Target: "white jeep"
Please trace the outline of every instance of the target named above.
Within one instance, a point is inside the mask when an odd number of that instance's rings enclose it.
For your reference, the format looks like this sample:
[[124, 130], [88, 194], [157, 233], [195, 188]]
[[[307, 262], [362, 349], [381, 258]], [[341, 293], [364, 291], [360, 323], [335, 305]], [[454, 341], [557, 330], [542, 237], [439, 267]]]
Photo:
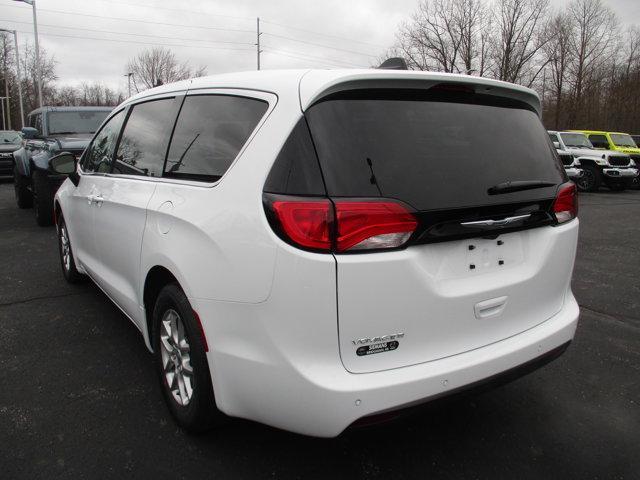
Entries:
[[596, 150], [584, 133], [574, 132], [568, 132], [548, 131], [549, 136], [562, 159], [566, 169], [568, 159], [563, 159], [561, 152], [571, 154], [583, 171], [583, 175], [574, 180], [580, 191], [597, 191], [602, 184], [613, 190], [623, 190], [634, 184], [638, 176], [638, 170], [634, 162], [629, 155], [609, 150]]

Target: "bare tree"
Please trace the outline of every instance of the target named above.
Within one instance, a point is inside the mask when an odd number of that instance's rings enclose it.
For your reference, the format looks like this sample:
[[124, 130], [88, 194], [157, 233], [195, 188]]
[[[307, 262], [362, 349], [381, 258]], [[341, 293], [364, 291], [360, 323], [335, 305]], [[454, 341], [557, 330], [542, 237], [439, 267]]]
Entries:
[[549, 0], [500, 0], [494, 5], [496, 33], [493, 50], [495, 57], [494, 76], [501, 80], [520, 83], [524, 80], [530, 85], [535, 81], [544, 66], [539, 64], [532, 67], [533, 62], [540, 51], [549, 40], [549, 35], [545, 26], [548, 10]]
[[481, 43], [480, 51], [477, 46], [482, 36], [482, 23], [485, 18], [485, 5], [482, 0], [422, 0], [410, 21], [402, 24], [397, 35], [397, 50], [407, 61], [410, 68], [420, 70], [435, 70], [456, 73], [470, 73], [477, 70], [476, 59], [485, 51]]
[[592, 86], [598, 82], [597, 73], [602, 71], [602, 68], [608, 59], [616, 40], [617, 28], [617, 20], [613, 12], [599, 0], [574, 0], [568, 7], [568, 14], [573, 24], [574, 33], [570, 46], [572, 61], [570, 66], [572, 77], [572, 106], [569, 119], [570, 123], [575, 124], [585, 103], [583, 96], [587, 82]]
[[549, 63], [551, 74], [551, 89], [555, 99], [554, 112], [554, 129], [560, 129], [560, 116], [562, 112], [563, 103], [563, 99], [566, 92], [566, 85], [568, 73], [568, 69], [571, 59], [571, 55], [570, 46], [573, 35], [573, 28], [570, 19], [566, 13], [559, 13], [551, 20], [549, 34], [551, 39], [544, 47], [544, 51]]
[[[37, 88], [38, 69], [36, 60], [35, 49], [28, 41], [21, 52], [20, 56], [22, 80], [22, 87], [25, 105], [25, 114], [29, 111], [38, 107]], [[50, 55], [41, 45], [39, 54], [42, 76], [42, 85], [43, 105], [51, 104], [55, 104], [55, 87], [54, 83], [58, 78], [55, 72], [57, 63], [54, 57]]]
[[157, 47], [142, 52], [134, 58], [130, 60], [127, 66], [127, 71], [133, 73], [132, 79], [134, 87], [137, 92], [163, 84], [194, 77], [201, 76], [207, 73], [203, 67], [194, 70], [185, 62], [179, 63], [174, 54], [171, 50], [161, 47]]

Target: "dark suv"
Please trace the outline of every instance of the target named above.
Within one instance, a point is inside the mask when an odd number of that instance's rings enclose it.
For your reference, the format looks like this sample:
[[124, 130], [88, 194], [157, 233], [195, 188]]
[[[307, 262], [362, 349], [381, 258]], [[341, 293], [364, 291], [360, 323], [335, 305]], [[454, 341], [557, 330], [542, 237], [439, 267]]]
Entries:
[[29, 208], [33, 206], [38, 225], [44, 226], [53, 225], [53, 198], [58, 188], [66, 177], [49, 172], [48, 163], [50, 158], [63, 151], [70, 152], [79, 158], [95, 132], [112, 109], [112, 107], [53, 107], [47, 106], [32, 111], [27, 117], [27, 126], [21, 130], [25, 140], [22, 147], [14, 152], [14, 186], [17, 205], [21, 208]]
[[13, 169], [13, 152], [21, 147], [22, 137], [20, 133], [12, 130], [0, 130], [0, 178], [4, 178], [11, 177]]

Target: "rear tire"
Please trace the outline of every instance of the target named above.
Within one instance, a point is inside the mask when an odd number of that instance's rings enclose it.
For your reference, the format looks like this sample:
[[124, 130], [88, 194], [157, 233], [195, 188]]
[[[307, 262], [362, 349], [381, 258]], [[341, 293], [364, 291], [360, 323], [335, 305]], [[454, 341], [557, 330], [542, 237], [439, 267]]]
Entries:
[[598, 190], [602, 182], [602, 177], [600, 171], [595, 167], [591, 165], [585, 165], [582, 167], [584, 174], [575, 182], [579, 190], [585, 192], [594, 192]]
[[53, 225], [54, 221], [53, 214], [53, 197], [47, 174], [44, 172], [36, 169], [33, 174], [33, 205], [37, 224], [44, 227]]
[[163, 288], [157, 298], [153, 312], [153, 345], [155, 362], [164, 398], [171, 413], [180, 427], [192, 433], [202, 432], [223, 423], [227, 417], [217, 409], [203, 339], [198, 321], [186, 296], [177, 284], [169, 284]]
[[16, 202], [17, 206], [21, 209], [27, 209], [32, 207], [33, 203], [32, 193], [28, 190], [29, 181], [30, 180], [19, 173], [16, 166], [14, 166], [13, 174], [14, 178], [14, 189]]
[[72, 284], [79, 283], [85, 280], [85, 276], [81, 274], [77, 270], [68, 232], [63, 216], [60, 214], [58, 221], [58, 242], [59, 252], [62, 270], [66, 281]]

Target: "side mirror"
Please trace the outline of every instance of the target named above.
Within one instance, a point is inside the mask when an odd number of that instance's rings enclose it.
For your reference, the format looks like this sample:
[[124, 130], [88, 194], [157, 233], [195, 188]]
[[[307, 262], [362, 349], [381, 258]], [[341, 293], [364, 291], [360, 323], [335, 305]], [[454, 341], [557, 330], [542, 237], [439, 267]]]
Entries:
[[64, 175], [70, 175], [76, 171], [76, 159], [74, 155], [68, 152], [63, 152], [49, 159], [49, 169], [54, 173]]
[[553, 144], [556, 149], [560, 149], [560, 145], [558, 141], [554, 141]]
[[21, 131], [22, 135], [23, 135], [24, 139], [35, 139], [39, 137], [40, 135], [39, 131], [35, 128], [31, 127], [23, 127]]

